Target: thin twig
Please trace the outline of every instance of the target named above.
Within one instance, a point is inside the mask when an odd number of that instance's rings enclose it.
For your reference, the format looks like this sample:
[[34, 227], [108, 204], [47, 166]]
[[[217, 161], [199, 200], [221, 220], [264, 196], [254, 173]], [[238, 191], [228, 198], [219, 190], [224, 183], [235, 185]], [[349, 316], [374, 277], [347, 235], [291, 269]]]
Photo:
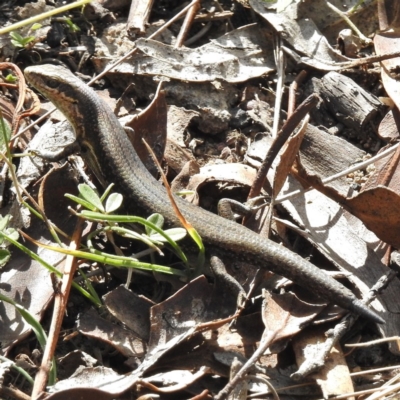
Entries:
[[276, 93], [274, 109], [275, 110], [272, 131], [272, 137], [276, 138], [278, 134], [278, 130], [280, 118], [280, 113], [282, 100], [283, 86], [284, 79], [285, 75], [285, 55], [282, 49], [280, 36], [278, 35], [276, 40], [275, 53], [275, 61], [277, 68], [277, 73], [278, 75], [276, 89]]
[[358, 347], [367, 347], [378, 344], [390, 342], [395, 341], [395, 342], [399, 342], [400, 341], [400, 337], [398, 336], [394, 336], [392, 337], [388, 337], [370, 341], [366, 342], [358, 343], [347, 344], [344, 346], [353, 348]]
[[366, 400], [376, 400], [381, 399], [388, 394], [398, 390], [398, 386], [399, 384], [397, 382], [397, 388], [395, 384], [400, 378], [400, 374], [398, 374], [392, 378], [388, 381], [383, 384], [381, 388], [382, 390], [381, 392], [372, 394], [372, 395], [365, 399]]
[[200, 2], [201, 1], [197, 0], [190, 9], [187, 13], [184, 21], [182, 25], [178, 36], [174, 48], [178, 48], [182, 47], [184, 43], [188, 33], [193, 23], [195, 17], [197, 13], [200, 8]]
[[350, 19], [347, 15], [332, 4], [327, 1], [326, 3], [329, 8], [340, 16], [350, 27], [359, 37], [365, 44], [371, 44], [372, 40], [366, 37], [357, 27]]
[[[64, 315], [65, 315], [70, 290], [73, 278], [76, 268], [76, 258], [70, 254], [66, 260], [63, 278], [60, 291], [56, 293], [52, 319], [45, 350], [43, 356], [41, 365], [35, 378], [35, 382], [32, 393], [32, 399], [36, 400], [43, 391], [44, 393], [46, 386], [52, 361], [59, 336]], [[86, 222], [82, 219], [78, 219], [71, 243], [70, 244], [70, 250], [75, 250], [79, 248], [82, 235], [83, 227]]]
[[255, 180], [249, 194], [248, 199], [251, 199], [259, 195], [260, 192], [266, 178], [268, 171], [277, 155], [290, 136], [301, 121], [310, 111], [310, 110], [316, 106], [319, 100], [318, 96], [316, 94], [312, 94], [299, 105], [292, 115], [286, 122], [280, 131], [277, 137], [272, 144], [264, 160], [259, 169]]
[[396, 370], [400, 369], [400, 365], [396, 365], [394, 366], [384, 367], [367, 370], [360, 371], [351, 373], [350, 374], [351, 377], [355, 377], [365, 375], [381, 373], [387, 371]]
[[289, 90], [288, 111], [287, 113], [289, 118], [292, 115], [296, 107], [296, 94], [298, 90], [299, 87], [304, 80], [307, 74], [307, 71], [303, 70], [296, 76], [296, 78], [295, 79], [290, 86]]

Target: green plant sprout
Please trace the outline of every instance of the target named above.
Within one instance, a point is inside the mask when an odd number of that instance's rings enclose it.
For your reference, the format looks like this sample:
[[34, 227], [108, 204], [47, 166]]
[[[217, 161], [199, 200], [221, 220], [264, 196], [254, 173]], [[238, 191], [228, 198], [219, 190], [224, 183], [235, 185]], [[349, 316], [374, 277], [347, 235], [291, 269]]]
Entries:
[[[27, 47], [27, 45], [35, 40], [35, 36], [27, 36], [25, 37], [16, 31], [12, 31], [11, 33], [10, 31], [11, 42], [15, 47], [19, 48], [23, 48]], [[32, 25], [28, 32], [34, 31], [38, 29], [43, 25], [36, 23]]]
[[35, 36], [29, 36], [25, 37], [21, 36], [18, 32], [14, 31], [10, 33], [11, 38], [11, 42], [15, 47], [20, 48], [24, 48], [30, 43], [35, 40]]
[[8, 84], [9, 83], [13, 84], [17, 82], [17, 77], [12, 74], [8, 74], [5, 78], [5, 80]]
[[[140, 217], [125, 215], [117, 215], [111, 214], [120, 208], [123, 200], [122, 195], [118, 193], [110, 193], [111, 185], [106, 189], [104, 194], [100, 197], [94, 189], [85, 184], [78, 185], [79, 197], [69, 194], [65, 196], [74, 201], [86, 209], [77, 214], [79, 216], [88, 220], [102, 223], [103, 227], [91, 233], [88, 237], [87, 245], [88, 251], [79, 251], [79, 256], [91, 260], [110, 264], [119, 267], [129, 267], [176, 275], [187, 278], [188, 272], [155, 264], [140, 262], [134, 258], [115, 255], [106, 253], [96, 249], [91, 241], [93, 237], [102, 232], [107, 233], [111, 232], [123, 237], [141, 241], [160, 254], [163, 254], [160, 248], [163, 244], [168, 243], [181, 260], [188, 266], [188, 261], [186, 256], [176, 242], [184, 238], [187, 234], [186, 230], [182, 228], [162, 229], [164, 218], [158, 214], [154, 214], [146, 219]], [[133, 230], [119, 225], [122, 223], [139, 223], [145, 227], [145, 233], [140, 234]], [[78, 257], [78, 250], [70, 254], [76, 254]], [[64, 249], [59, 251], [63, 252], [70, 251]]]
[[69, 30], [74, 33], [80, 31], [80, 29], [70, 18], [64, 17], [64, 21], [68, 26]]

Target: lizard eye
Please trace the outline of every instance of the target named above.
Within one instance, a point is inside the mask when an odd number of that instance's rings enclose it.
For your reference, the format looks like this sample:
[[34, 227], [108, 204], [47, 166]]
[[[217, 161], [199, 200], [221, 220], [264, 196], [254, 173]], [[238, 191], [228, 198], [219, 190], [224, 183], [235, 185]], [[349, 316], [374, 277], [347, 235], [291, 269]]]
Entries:
[[48, 87], [55, 89], [56, 88], [60, 85], [60, 82], [58, 80], [54, 79], [48, 79], [46, 83]]

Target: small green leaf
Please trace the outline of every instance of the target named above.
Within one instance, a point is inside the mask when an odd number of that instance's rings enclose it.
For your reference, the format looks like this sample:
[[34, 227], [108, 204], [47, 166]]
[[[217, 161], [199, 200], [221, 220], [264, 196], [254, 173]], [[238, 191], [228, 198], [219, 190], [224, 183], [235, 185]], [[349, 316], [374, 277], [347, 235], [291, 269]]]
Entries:
[[4, 118], [0, 118], [1, 119], [0, 124], [0, 150], [3, 152], [5, 152], [6, 148], [6, 141], [8, 142], [11, 136], [11, 128], [10, 126]]
[[35, 37], [33, 36], [24, 37], [19, 34], [18, 32], [14, 31], [10, 33], [11, 39], [12, 37], [11, 42], [15, 47], [19, 47], [23, 48], [29, 43], [35, 39]]
[[24, 38], [17, 32], [15, 31], [11, 32], [10, 33], [11, 38], [18, 42], [22, 42]]
[[[169, 238], [175, 241], [178, 241], [184, 238], [187, 234], [187, 233], [186, 229], [177, 227], [179, 228], [173, 228], [165, 230], [164, 233], [169, 236]], [[168, 242], [167, 239], [158, 233], [155, 233], [150, 235], [150, 239], [153, 240], [159, 241], [164, 243]]]
[[11, 42], [13, 46], [19, 48], [23, 48], [22, 44], [19, 42], [15, 40], [11, 39]]
[[100, 199], [101, 199], [102, 203], [103, 203], [108, 196], [111, 191], [112, 187], [113, 189], [114, 184], [112, 182], [106, 189], [102, 195]]
[[[157, 213], [153, 213], [155, 214], [150, 215], [146, 220], [150, 222], [159, 228], [162, 229], [162, 228], [164, 224], [164, 218], [161, 214]], [[157, 232], [155, 231], [148, 226], [145, 226], [146, 233], [149, 237]]]
[[[17, 241], [19, 239], [19, 235], [18, 231], [13, 228], [7, 228], [1, 231], [1, 232], [8, 236], [9, 237], [13, 240]], [[0, 245], [3, 245], [4, 241], [5, 243], [5, 238], [2, 236], [0, 236]]]
[[34, 36], [31, 36], [24, 38], [23, 43], [24, 47], [29, 43], [35, 40], [35, 37]]
[[76, 32], [80, 31], [80, 28], [75, 24], [74, 24], [70, 18], [66, 18], [64, 19], [66, 24], [67, 24], [69, 28], [72, 32]]
[[3, 217], [0, 216], [0, 231], [3, 231], [7, 226], [11, 217], [9, 214], [8, 214]]
[[121, 205], [123, 200], [123, 196], [119, 193], [111, 193], [109, 197], [107, 199], [105, 208], [107, 213], [109, 213], [113, 212], [118, 209]]
[[105, 211], [99, 196], [89, 185], [85, 184], [82, 184], [78, 185], [78, 190], [80, 194], [84, 199], [90, 203], [97, 209], [103, 212]]
[[152, 229], [157, 232], [161, 235], [165, 236], [168, 242], [176, 252], [181, 259], [187, 264], [187, 258], [183, 252], [176, 243], [176, 242], [172, 240], [159, 228], [147, 220], [140, 217], [125, 215], [121, 215], [99, 214], [101, 213], [85, 210], [78, 214], [78, 216], [81, 216], [89, 220], [103, 222], [103, 221], [114, 222], [133, 223], [137, 222], [145, 226], [152, 225]]
[[92, 211], [95, 211], [96, 209], [97, 208], [87, 201], [79, 197], [75, 196], [71, 194], [65, 194], [65, 198], [66, 197], [79, 204], [88, 209]]
[[3, 267], [9, 260], [11, 256], [11, 254], [8, 250], [4, 249], [0, 249], [0, 267]]
[[17, 77], [12, 74], [8, 74], [5, 79], [7, 81], [5, 82], [12, 83], [16, 83], [17, 81]]
[[19, 234], [17, 230], [13, 228], [7, 228], [5, 231], [6, 234], [12, 239], [16, 241], [19, 239]]
[[40, 29], [42, 26], [42, 24], [38, 23], [34, 23], [30, 29], [30, 30], [34, 31]]

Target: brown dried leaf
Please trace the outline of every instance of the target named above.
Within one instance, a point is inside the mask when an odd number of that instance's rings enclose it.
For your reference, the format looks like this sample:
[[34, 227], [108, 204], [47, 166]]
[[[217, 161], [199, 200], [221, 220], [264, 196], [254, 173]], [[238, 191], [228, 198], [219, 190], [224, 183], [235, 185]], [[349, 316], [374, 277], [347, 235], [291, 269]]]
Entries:
[[396, 248], [400, 248], [400, 235], [399, 231], [400, 221], [400, 195], [388, 188], [380, 186], [373, 189], [369, 189], [361, 193], [357, 196], [351, 199], [347, 199], [343, 205], [351, 213], [363, 221], [365, 225], [377, 235], [383, 241], [390, 244]]
[[134, 133], [129, 131], [127, 133], [130, 140], [139, 156], [142, 161], [153, 175], [154, 176], [158, 176], [158, 170], [149, 152], [143, 143], [142, 139], [144, 139], [149, 145], [153, 151], [158, 161], [161, 161], [163, 157], [166, 145], [167, 137], [167, 105], [165, 99], [165, 93], [158, 90], [154, 98], [147, 108], [133, 118], [127, 125], [134, 130]]
[[325, 304], [318, 304], [316, 305], [307, 303], [301, 300], [292, 293], [287, 293], [279, 295], [264, 291], [265, 301], [266, 306], [263, 309], [263, 320], [266, 330], [272, 332], [276, 331], [276, 335], [274, 341], [285, 338], [291, 337], [297, 333], [318, 314], [320, 313], [325, 306]]
[[[149, 345], [149, 351], [179, 336], [185, 336], [190, 337], [198, 327], [200, 330], [203, 323], [205, 328], [209, 322], [211, 330], [211, 322], [234, 314], [236, 307], [236, 297], [237, 293], [230, 293], [226, 285], [223, 291], [220, 286], [221, 282], [213, 287], [209, 285], [205, 277], [201, 276], [186, 285], [172, 296], [163, 302], [156, 305], [151, 308], [151, 331]], [[228, 297], [234, 297], [231, 302]]]
[[143, 296], [139, 296], [127, 289], [122, 285], [108, 293], [103, 297], [104, 303], [108, 310], [112, 315], [123, 323], [134, 332], [142, 339], [147, 341], [149, 337], [150, 327], [150, 309], [153, 304], [151, 301]]
[[77, 320], [77, 328], [79, 331], [87, 336], [95, 338], [109, 344], [117, 349], [122, 354], [127, 357], [142, 357], [145, 350], [142, 341], [137, 338], [133, 333], [133, 332], [122, 327], [114, 324], [100, 317], [95, 310], [90, 309]]

